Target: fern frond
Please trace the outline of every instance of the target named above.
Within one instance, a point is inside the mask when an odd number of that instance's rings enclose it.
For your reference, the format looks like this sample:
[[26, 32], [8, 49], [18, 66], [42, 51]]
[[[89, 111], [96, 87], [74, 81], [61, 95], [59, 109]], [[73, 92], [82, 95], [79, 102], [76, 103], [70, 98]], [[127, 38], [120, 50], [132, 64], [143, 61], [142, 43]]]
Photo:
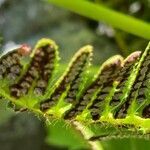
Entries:
[[[92, 55], [92, 46], [86, 46], [80, 49], [73, 57], [66, 70], [56, 82], [52, 85], [55, 77], [59, 58], [58, 55], [58, 48], [54, 41], [47, 39], [42, 39], [37, 44], [30, 55], [27, 47], [20, 47], [0, 57], [0, 95], [9, 100], [17, 110], [28, 110], [41, 115], [47, 119], [62, 119], [68, 122], [73, 122], [76, 124], [82, 124], [85, 126], [91, 126], [95, 123], [100, 128], [105, 128], [111, 126], [110, 134], [106, 134], [107, 130], [103, 130], [103, 134], [96, 131], [93, 137], [89, 137], [89, 140], [102, 139], [106, 136], [115, 136], [119, 134], [118, 129], [125, 136], [135, 132], [135, 136], [142, 135], [148, 135], [150, 132], [150, 78], [150, 43], [142, 54], [138, 51], [133, 53], [124, 59], [119, 55], [114, 56], [103, 63], [96, 75], [93, 74], [93, 79], [89, 74]], [[126, 127], [124, 130], [120, 130], [119, 126]]]

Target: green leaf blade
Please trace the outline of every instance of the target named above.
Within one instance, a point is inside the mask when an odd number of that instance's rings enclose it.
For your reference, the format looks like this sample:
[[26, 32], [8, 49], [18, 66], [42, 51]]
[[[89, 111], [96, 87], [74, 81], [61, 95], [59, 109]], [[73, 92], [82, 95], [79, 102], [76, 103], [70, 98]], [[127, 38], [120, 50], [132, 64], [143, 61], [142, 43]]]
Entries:
[[127, 15], [120, 13], [105, 7], [103, 5], [99, 4], [95, 4], [91, 2], [78, 0], [74, 1], [66, 0], [46, 0], [49, 2], [59, 6], [67, 9], [80, 15], [93, 19], [97, 21], [101, 21], [110, 25], [111, 25], [116, 28], [120, 29], [124, 31], [146, 39], [150, 39], [150, 24], [143, 21]]

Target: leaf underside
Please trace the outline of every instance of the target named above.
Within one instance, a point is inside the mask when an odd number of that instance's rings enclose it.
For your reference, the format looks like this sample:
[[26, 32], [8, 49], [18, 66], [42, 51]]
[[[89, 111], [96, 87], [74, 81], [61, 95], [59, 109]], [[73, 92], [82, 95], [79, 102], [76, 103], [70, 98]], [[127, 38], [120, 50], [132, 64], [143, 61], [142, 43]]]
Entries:
[[[5, 54], [0, 57], [0, 95], [9, 101], [9, 106], [13, 106], [14, 110], [29, 110], [52, 119], [63, 119], [67, 121], [77, 121], [89, 125], [94, 123], [101, 124], [105, 123], [107, 126], [111, 125], [116, 127], [121, 126], [126, 126], [128, 130], [135, 128], [138, 130], [148, 134], [150, 131], [150, 80], [150, 43], [142, 54], [140, 51], [134, 52], [125, 59], [119, 55], [114, 56], [112, 57], [102, 64], [97, 73], [91, 78], [90, 73], [91, 68], [92, 52], [93, 51], [91, 46], [86, 46], [82, 48], [74, 55], [65, 72], [59, 78], [56, 78], [57, 74], [59, 57], [58, 48], [54, 41], [47, 39], [41, 39], [32, 51], [33, 52], [28, 52], [26, 48], [20, 47]], [[104, 135], [95, 137], [98, 139], [103, 138]], [[90, 140], [94, 140], [93, 136]]]

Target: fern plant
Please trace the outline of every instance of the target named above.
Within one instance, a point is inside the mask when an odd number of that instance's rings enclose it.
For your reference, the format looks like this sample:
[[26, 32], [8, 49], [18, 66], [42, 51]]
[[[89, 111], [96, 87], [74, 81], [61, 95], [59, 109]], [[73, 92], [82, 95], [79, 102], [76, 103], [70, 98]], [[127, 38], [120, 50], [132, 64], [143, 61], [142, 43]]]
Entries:
[[68, 124], [72, 125], [81, 132], [86, 140], [91, 144], [93, 149], [102, 149], [99, 140], [110, 138], [131, 137], [142, 137], [149, 138], [150, 128], [150, 93], [149, 95], [150, 87], [150, 73], [149, 69], [150, 65], [150, 43], [144, 52], [137, 51], [128, 56], [126, 59], [119, 55], [114, 56], [107, 60], [99, 69], [96, 73], [92, 74], [90, 66], [93, 54], [92, 55], [93, 47], [88, 45], [82, 48], [74, 55], [65, 72], [58, 78], [57, 74], [59, 57], [58, 48], [54, 41], [47, 39], [41, 39], [32, 51], [30, 46], [24, 45], [7, 53], [2, 54], [0, 58], [0, 92], [1, 98], [8, 100], [10, 106], [16, 111], [30, 111], [50, 122], [54, 120], [64, 120]]

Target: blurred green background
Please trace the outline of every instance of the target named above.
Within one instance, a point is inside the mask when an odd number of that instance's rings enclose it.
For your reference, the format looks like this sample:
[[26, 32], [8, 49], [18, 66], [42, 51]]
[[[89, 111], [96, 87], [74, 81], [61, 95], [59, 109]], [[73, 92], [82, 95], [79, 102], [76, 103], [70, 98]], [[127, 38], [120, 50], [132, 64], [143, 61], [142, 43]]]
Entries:
[[[149, 39], [145, 39], [114, 28], [110, 25], [104, 23], [100, 21], [95, 21], [85, 17], [81, 16], [42, 0], [0, 0], [0, 48], [1, 52], [22, 43], [27, 43], [33, 45], [41, 38], [45, 37], [52, 38], [58, 44], [61, 58], [60, 63], [66, 64], [77, 50], [84, 45], [90, 44], [94, 46], [94, 55], [93, 64], [99, 66], [109, 57], [116, 54], [120, 54], [125, 57], [132, 52], [138, 50], [144, 50]], [[17, 114], [7, 107], [7, 103], [1, 99], [0, 112], [0, 150], [60, 150], [81, 150], [85, 149], [86, 150], [90, 149], [85, 140], [83, 140], [81, 135], [74, 129], [65, 125], [62, 121], [57, 121], [48, 125], [45, 124], [43, 120], [36, 117], [30, 113], [25, 113]], [[90, 0], [94, 3], [101, 4], [117, 11], [130, 15], [150, 23], [150, 1], [148, 0]], [[103, 141], [102, 144], [105, 150], [114, 150], [118, 149], [127, 150], [139, 150], [148, 149], [150, 146], [150, 142], [143, 139], [119, 139], [117, 140], [111, 140]], [[131, 28], [129, 23], [127, 28]]]

